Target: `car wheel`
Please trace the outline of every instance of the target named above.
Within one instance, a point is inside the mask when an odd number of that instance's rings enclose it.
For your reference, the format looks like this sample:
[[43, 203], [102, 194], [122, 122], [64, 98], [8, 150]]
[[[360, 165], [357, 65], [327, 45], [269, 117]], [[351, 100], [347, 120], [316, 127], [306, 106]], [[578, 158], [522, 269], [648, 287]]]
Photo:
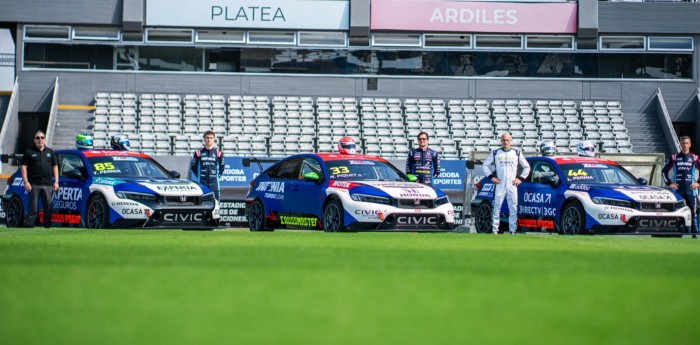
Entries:
[[585, 213], [582, 206], [580, 202], [574, 201], [566, 206], [562, 212], [561, 221], [561, 230], [562, 234], [569, 235], [574, 235], [582, 233], [584, 231], [585, 221]]
[[476, 232], [479, 233], [491, 233], [493, 220], [492, 219], [492, 208], [490, 204], [483, 202], [485, 203], [480, 204], [476, 211], [476, 214], [474, 215]]
[[8, 228], [22, 227], [24, 219], [24, 214], [23, 205], [21, 201], [18, 197], [13, 197], [8, 204], [6, 212], [6, 224]]
[[249, 209], [248, 218], [249, 231], [270, 231], [273, 229], [267, 229], [265, 226], [265, 217], [264, 206], [260, 200], [255, 200]]
[[102, 195], [96, 195], [88, 201], [88, 206], [86, 216], [86, 227], [91, 228], [100, 229], [107, 228], [109, 224], [109, 208], [105, 199]]
[[336, 200], [332, 200], [325, 206], [323, 214], [323, 224], [325, 232], [339, 232], [343, 231], [344, 217], [344, 209], [340, 201]]

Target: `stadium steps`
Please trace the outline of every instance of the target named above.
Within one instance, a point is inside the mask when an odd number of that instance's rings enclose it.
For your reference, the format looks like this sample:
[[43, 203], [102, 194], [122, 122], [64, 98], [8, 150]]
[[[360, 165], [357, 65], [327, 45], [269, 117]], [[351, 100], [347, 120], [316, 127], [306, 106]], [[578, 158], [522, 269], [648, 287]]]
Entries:
[[625, 112], [623, 114], [633, 148], [634, 153], [663, 153], [669, 155], [670, 151], [663, 133], [660, 129], [661, 124], [656, 113], [635, 113]]
[[92, 111], [85, 110], [63, 109], [59, 109], [57, 113], [57, 119], [52, 138], [52, 142], [49, 146], [53, 149], [60, 149], [75, 148], [75, 137], [82, 131], [87, 131], [92, 133], [92, 129], [87, 126], [92, 126], [92, 120], [94, 116]]

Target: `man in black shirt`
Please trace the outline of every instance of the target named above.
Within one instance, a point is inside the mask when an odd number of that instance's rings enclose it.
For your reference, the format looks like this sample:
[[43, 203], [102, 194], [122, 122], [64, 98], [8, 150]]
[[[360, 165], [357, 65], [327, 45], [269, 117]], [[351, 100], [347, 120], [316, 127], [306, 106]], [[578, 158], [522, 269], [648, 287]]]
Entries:
[[50, 227], [51, 223], [51, 209], [53, 192], [58, 190], [59, 186], [58, 171], [58, 159], [53, 150], [45, 146], [46, 137], [44, 131], [37, 131], [34, 137], [35, 146], [28, 149], [24, 152], [21, 163], [21, 173], [23, 180], [25, 189], [29, 194], [29, 208], [26, 223], [27, 227], [34, 227], [37, 215], [37, 202], [39, 196], [41, 198], [44, 214], [43, 219], [44, 227]]

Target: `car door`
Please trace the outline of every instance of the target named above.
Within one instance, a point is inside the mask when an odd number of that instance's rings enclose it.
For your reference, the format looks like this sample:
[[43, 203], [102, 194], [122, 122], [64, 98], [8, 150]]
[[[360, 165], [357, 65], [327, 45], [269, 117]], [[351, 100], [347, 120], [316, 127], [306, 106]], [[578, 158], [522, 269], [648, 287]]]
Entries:
[[[560, 185], [559, 180], [559, 176], [553, 163], [547, 160], [532, 160], [530, 163], [532, 168], [531, 173], [527, 180], [520, 185], [519, 190], [519, 207], [518, 205], [519, 226], [529, 231], [554, 231], [554, 218], [556, 214], [557, 187]], [[554, 185], [546, 181], [545, 177], [555, 181]]]
[[89, 193], [88, 173], [85, 163], [80, 155], [73, 153], [63, 153], [59, 155], [59, 190], [54, 193], [52, 203], [52, 222], [64, 226], [80, 226], [81, 210], [85, 210], [85, 203]]
[[[298, 224], [303, 224], [299, 227], [312, 228], [318, 228], [319, 224], [318, 222], [322, 213], [322, 206], [326, 195], [323, 181], [326, 181], [320, 162], [316, 157], [311, 156], [303, 158], [296, 181], [291, 181], [291, 187], [290, 192], [293, 202], [289, 206], [289, 211], [290, 215], [300, 218], [295, 220]], [[310, 172], [314, 172], [321, 178], [317, 181], [305, 180], [303, 175]]]

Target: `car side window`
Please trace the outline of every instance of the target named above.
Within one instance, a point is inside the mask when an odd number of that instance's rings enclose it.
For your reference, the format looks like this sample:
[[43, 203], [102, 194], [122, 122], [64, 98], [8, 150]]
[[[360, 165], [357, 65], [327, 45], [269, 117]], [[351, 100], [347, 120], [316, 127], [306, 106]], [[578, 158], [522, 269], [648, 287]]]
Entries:
[[298, 178], [301, 179], [303, 178], [303, 175], [309, 172], [315, 172], [322, 180], [324, 176], [321, 167], [320, 163], [314, 158], [305, 158], [303, 161], [300, 173], [299, 174]]
[[61, 162], [60, 167], [60, 176], [73, 178], [77, 175], [79, 175], [83, 178], [87, 178], [87, 170], [82, 160], [78, 155], [72, 154], [64, 154], [59, 157]]
[[555, 182], [557, 183], [559, 182], [559, 178], [553, 165], [549, 162], [536, 162], [533, 167], [531, 177], [531, 182], [540, 182], [540, 178], [547, 176], [553, 177]]
[[300, 166], [301, 166], [302, 160], [301, 158], [295, 158], [280, 163], [278, 167], [275, 169], [274, 174], [271, 172], [267, 174], [272, 178], [283, 179], [298, 179]]

